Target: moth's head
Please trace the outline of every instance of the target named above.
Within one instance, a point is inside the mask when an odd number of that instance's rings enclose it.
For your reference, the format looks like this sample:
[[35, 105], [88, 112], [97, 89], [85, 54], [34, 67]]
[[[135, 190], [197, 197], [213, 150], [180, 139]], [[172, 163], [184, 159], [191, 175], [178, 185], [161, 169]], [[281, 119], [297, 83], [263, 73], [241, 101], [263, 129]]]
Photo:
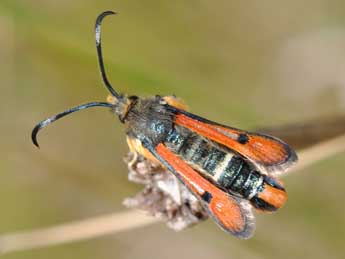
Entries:
[[108, 95], [107, 100], [108, 103], [112, 105], [112, 110], [115, 114], [119, 116], [119, 120], [123, 123], [124, 123], [126, 119], [129, 112], [130, 112], [137, 102], [139, 98], [136, 96], [121, 96], [118, 98], [112, 95]]

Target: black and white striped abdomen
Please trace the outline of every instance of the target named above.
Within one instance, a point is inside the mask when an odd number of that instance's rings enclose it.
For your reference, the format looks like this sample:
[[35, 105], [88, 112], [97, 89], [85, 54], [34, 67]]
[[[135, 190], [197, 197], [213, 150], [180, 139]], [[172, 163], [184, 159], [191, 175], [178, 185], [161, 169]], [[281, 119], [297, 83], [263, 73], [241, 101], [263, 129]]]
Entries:
[[229, 152], [225, 152], [211, 142], [192, 132], [187, 129], [176, 126], [174, 130], [168, 134], [165, 143], [167, 147], [175, 153], [179, 155], [195, 169], [223, 189], [229, 192], [245, 198], [250, 199], [256, 194], [263, 183], [263, 177], [257, 171], [253, 170], [245, 160], [239, 155]]

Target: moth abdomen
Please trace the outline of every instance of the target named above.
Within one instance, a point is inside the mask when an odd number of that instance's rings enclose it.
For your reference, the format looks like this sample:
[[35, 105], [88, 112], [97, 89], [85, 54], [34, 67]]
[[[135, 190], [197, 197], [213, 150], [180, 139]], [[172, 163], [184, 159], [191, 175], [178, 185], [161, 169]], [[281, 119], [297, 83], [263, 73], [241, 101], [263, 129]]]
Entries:
[[227, 192], [246, 199], [250, 199], [255, 195], [261, 184], [263, 184], [263, 178], [260, 173], [252, 169], [246, 160], [240, 156], [230, 152], [226, 152], [216, 145], [204, 138], [190, 131], [176, 125], [173, 130], [168, 135], [166, 139], [165, 144], [168, 148], [181, 157], [185, 161], [206, 178], [208, 179]]

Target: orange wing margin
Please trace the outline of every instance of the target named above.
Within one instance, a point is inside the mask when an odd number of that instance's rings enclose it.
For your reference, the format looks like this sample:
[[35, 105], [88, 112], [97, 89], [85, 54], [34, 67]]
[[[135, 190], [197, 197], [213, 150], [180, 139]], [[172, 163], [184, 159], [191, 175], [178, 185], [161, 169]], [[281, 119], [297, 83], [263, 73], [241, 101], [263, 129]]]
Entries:
[[194, 170], [186, 163], [162, 144], [158, 144], [154, 150], [148, 146], [148, 148], [158, 160], [172, 172], [177, 178], [181, 180], [183, 184], [187, 186], [190, 190], [201, 202], [222, 229], [240, 238], [247, 238], [251, 237], [254, 231], [255, 224], [250, 205], [247, 201], [242, 199], [233, 197], [219, 189], [204, 178], [199, 173]]
[[276, 175], [284, 172], [297, 161], [297, 155], [286, 143], [276, 138], [270, 136], [259, 134], [251, 133], [233, 128], [211, 123], [196, 116], [194, 118], [183, 113], [177, 113], [175, 117], [175, 122], [176, 124], [187, 128], [209, 139], [225, 146], [235, 151], [253, 162], [261, 172]]

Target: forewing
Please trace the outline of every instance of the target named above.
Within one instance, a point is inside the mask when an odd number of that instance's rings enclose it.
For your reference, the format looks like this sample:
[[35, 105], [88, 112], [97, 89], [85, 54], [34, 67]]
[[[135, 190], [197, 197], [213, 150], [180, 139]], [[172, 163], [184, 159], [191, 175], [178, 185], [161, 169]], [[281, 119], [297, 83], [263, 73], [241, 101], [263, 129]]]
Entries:
[[294, 150], [282, 141], [274, 137], [262, 134], [252, 133], [234, 128], [218, 124], [195, 115], [184, 111], [173, 108], [175, 111], [175, 122], [176, 124], [187, 128], [199, 134], [240, 154], [249, 160], [262, 172], [276, 176], [284, 172], [294, 164], [297, 162], [297, 156]]
[[196, 196], [221, 228], [226, 231], [240, 238], [248, 238], [252, 236], [255, 228], [254, 218], [252, 212], [250, 204], [245, 200], [231, 196], [218, 188], [201, 176], [198, 172], [193, 169], [179, 157], [168, 149], [165, 145], [159, 144], [154, 148], [148, 144], [142, 143], [169, 171], [170, 171]]

